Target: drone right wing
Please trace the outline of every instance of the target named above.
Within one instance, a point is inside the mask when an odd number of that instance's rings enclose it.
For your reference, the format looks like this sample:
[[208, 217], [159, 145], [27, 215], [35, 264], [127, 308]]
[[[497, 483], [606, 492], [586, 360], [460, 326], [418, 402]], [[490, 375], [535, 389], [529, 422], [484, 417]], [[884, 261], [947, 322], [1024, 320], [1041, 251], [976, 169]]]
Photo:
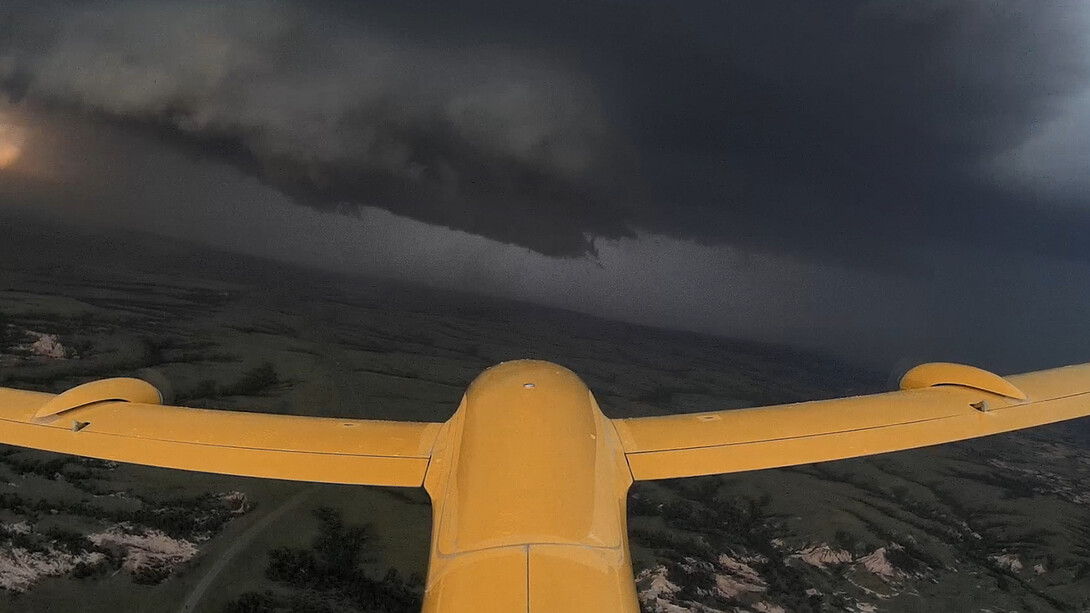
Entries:
[[613, 420], [635, 480], [659, 479], [756, 470], [877, 454], [991, 435], [1090, 415], [1090, 363], [1002, 378], [982, 370], [954, 364], [926, 364], [909, 371], [901, 381], [901, 391], [865, 396], [750, 409]]

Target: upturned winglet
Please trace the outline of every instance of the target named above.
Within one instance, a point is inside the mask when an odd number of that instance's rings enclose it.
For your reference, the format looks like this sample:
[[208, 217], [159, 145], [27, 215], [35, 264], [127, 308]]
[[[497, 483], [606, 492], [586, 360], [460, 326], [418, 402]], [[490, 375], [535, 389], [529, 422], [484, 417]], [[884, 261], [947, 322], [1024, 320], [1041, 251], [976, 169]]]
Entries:
[[900, 380], [900, 389], [905, 390], [926, 388], [941, 385], [955, 385], [984, 391], [1019, 400], [1027, 400], [1027, 395], [1011, 382], [998, 375], [975, 367], [953, 363], [938, 362], [921, 364], [909, 370]]
[[33, 415], [36, 420], [58, 415], [64, 412], [96, 403], [114, 401], [148, 404], [162, 404], [162, 395], [156, 387], [142, 380], [133, 378], [111, 378], [82, 384], [52, 398]]

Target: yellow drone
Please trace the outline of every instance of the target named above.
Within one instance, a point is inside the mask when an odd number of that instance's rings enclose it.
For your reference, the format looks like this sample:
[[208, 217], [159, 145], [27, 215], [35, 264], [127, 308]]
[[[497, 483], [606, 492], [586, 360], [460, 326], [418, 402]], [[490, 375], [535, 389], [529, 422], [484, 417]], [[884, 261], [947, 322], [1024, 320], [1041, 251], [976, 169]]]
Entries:
[[747, 471], [882, 453], [983, 436], [1090, 415], [1090, 364], [1005, 377], [963, 365], [940, 363], [917, 366], [902, 378], [899, 392], [750, 409], [630, 419], [606, 419], [584, 382], [568, 369], [544, 361], [522, 360], [503, 363], [484, 371], [468, 388], [456, 413], [443, 424], [285, 416], [164, 406], [157, 388], [138, 379], [111, 379], [84, 384], [59, 395], [0, 388], [0, 443], [139, 464], [245, 476], [333, 483], [427, 488], [433, 503], [433, 529], [423, 611], [434, 613], [539, 612], [638, 612], [626, 527], [626, 494], [633, 481]]

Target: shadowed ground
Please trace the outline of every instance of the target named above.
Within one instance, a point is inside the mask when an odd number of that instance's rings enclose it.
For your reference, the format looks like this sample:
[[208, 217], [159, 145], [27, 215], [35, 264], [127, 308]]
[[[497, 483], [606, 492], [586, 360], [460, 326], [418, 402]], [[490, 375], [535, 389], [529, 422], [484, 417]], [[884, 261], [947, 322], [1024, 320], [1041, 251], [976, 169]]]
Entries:
[[[48, 236], [7, 228], [0, 247], [0, 385], [56, 392], [92, 378], [154, 372], [170, 382], [178, 403], [205, 407], [316, 415], [440, 421], [450, 417], [466, 385], [485, 367], [506, 359], [533, 357], [563, 363], [585, 379], [609, 417], [761, 405], [877, 391], [887, 378], [809, 352], [627, 325], [523, 304], [319, 273], [137, 237], [122, 240], [74, 234]], [[646, 609], [707, 606], [719, 610], [866, 611], [1016, 609], [1055, 611], [1085, 608], [1090, 585], [1090, 497], [1082, 490], [1090, 471], [1084, 425], [1076, 424], [898, 454], [758, 473], [639, 484], [630, 496], [630, 533]], [[358, 611], [360, 599], [350, 589], [420, 590], [411, 577], [424, 573], [431, 511], [423, 491], [295, 484], [81, 462], [50, 454], [4, 448], [0, 458], [0, 553], [22, 549], [97, 551], [85, 538], [126, 521], [134, 531], [152, 527], [197, 545], [196, 557], [155, 572], [125, 570], [125, 551], [104, 551], [105, 561], [38, 580], [24, 593], [0, 591], [0, 610], [221, 611], [307, 601], [318, 611]], [[365, 534], [352, 572], [336, 581], [294, 583], [277, 578], [278, 562], [322, 559], [320, 508], [330, 508], [348, 533]], [[21, 347], [31, 332], [56, 335], [70, 358], [43, 358]], [[243, 492], [252, 510], [234, 515], [210, 502], [233, 490]], [[60, 248], [52, 252], [37, 248], [45, 239]], [[12, 527], [22, 523], [33, 528], [29, 536]], [[186, 521], [203, 512], [207, 523]]]

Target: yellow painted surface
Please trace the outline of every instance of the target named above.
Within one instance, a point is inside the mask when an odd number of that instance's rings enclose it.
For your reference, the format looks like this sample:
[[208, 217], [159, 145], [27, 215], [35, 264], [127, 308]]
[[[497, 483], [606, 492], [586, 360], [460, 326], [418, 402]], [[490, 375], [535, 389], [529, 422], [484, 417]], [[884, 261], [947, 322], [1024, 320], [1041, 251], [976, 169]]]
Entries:
[[480, 551], [443, 561], [441, 573], [434, 570], [435, 558], [429, 563], [429, 575], [427, 591], [423, 607], [424, 613], [448, 613], [460, 611], [486, 613], [524, 612], [528, 610], [527, 552], [526, 547], [508, 547]]
[[[470, 385], [460, 407], [438, 439], [425, 484], [433, 500], [433, 539], [425, 599], [425, 611], [483, 611], [472, 595], [447, 609], [433, 603], [453, 603], [447, 593], [452, 573], [476, 586], [475, 595], [492, 588], [494, 580], [486, 566], [467, 563], [489, 552], [518, 550], [530, 557], [520, 581], [524, 589], [522, 606], [504, 610], [567, 611], [638, 611], [627, 545], [626, 496], [632, 481], [622, 449], [611, 422], [604, 417], [585, 384], [571, 371], [547, 362], [515, 360], [486, 370]], [[594, 603], [619, 603], [620, 608], [593, 608]]]
[[[615, 421], [635, 479], [644, 480], [746, 471], [862, 456], [962, 440], [1090, 415], [1090, 364], [1007, 377], [1011, 384], [1027, 394], [1025, 401], [969, 387], [947, 385], [866, 396], [768, 407]], [[986, 411], [973, 407], [983, 401]]]
[[[56, 396], [0, 388], [0, 442], [97, 458], [189, 470], [249, 476], [336, 483], [406, 486], [421, 486], [427, 467], [430, 450], [441, 425], [435, 424], [318, 418], [184, 408], [140, 403], [109, 401], [89, 404], [40, 419], [33, 416]], [[80, 430], [72, 431], [75, 423], [85, 424]]]
[[901, 378], [899, 387], [903, 390], [918, 389], [943, 385], [958, 385], [991, 392], [1020, 400], [1026, 400], [1026, 394], [1008, 380], [985, 370], [966, 365], [938, 362], [922, 364], [911, 369]]
[[118, 401], [149, 404], [161, 404], [162, 396], [158, 389], [143, 380], [131, 378], [113, 378], [85, 383], [53, 397], [34, 413], [34, 418], [39, 419], [46, 418], [90, 404], [108, 401]]
[[[455, 415], [444, 425], [298, 417], [192, 409], [115, 400], [124, 391], [141, 394], [140, 385], [112, 383], [86, 387], [67, 398], [0, 388], [0, 442], [129, 462], [232, 474], [341, 483], [425, 486], [433, 501], [433, 532], [424, 608], [427, 613], [638, 611], [627, 539], [625, 499], [633, 479], [653, 479], [750, 470], [874, 454], [975, 437], [1090, 415], [1090, 364], [1002, 378], [958, 365], [935, 365], [912, 371], [904, 390], [886, 394], [761, 408], [609, 421], [583, 382], [573, 372], [551, 363], [526, 360], [501, 364], [485, 371], [470, 385]], [[88, 390], [103, 394], [98, 403]]]
[[551, 612], [594, 613], [621, 611], [638, 611], [639, 607], [627, 547], [606, 549], [596, 548], [581, 548], [559, 545], [534, 545], [529, 547], [529, 610]]
[[570, 370], [541, 362], [514, 362], [487, 370], [469, 387], [463, 404], [461, 428], [450, 431], [457, 438], [442, 491], [433, 491], [433, 499], [441, 500], [444, 509], [438, 525], [439, 553], [448, 554], [531, 542], [616, 547], [622, 545], [624, 514], [616, 499], [626, 493], [631, 480], [614, 430], [595, 405], [588, 389]]

